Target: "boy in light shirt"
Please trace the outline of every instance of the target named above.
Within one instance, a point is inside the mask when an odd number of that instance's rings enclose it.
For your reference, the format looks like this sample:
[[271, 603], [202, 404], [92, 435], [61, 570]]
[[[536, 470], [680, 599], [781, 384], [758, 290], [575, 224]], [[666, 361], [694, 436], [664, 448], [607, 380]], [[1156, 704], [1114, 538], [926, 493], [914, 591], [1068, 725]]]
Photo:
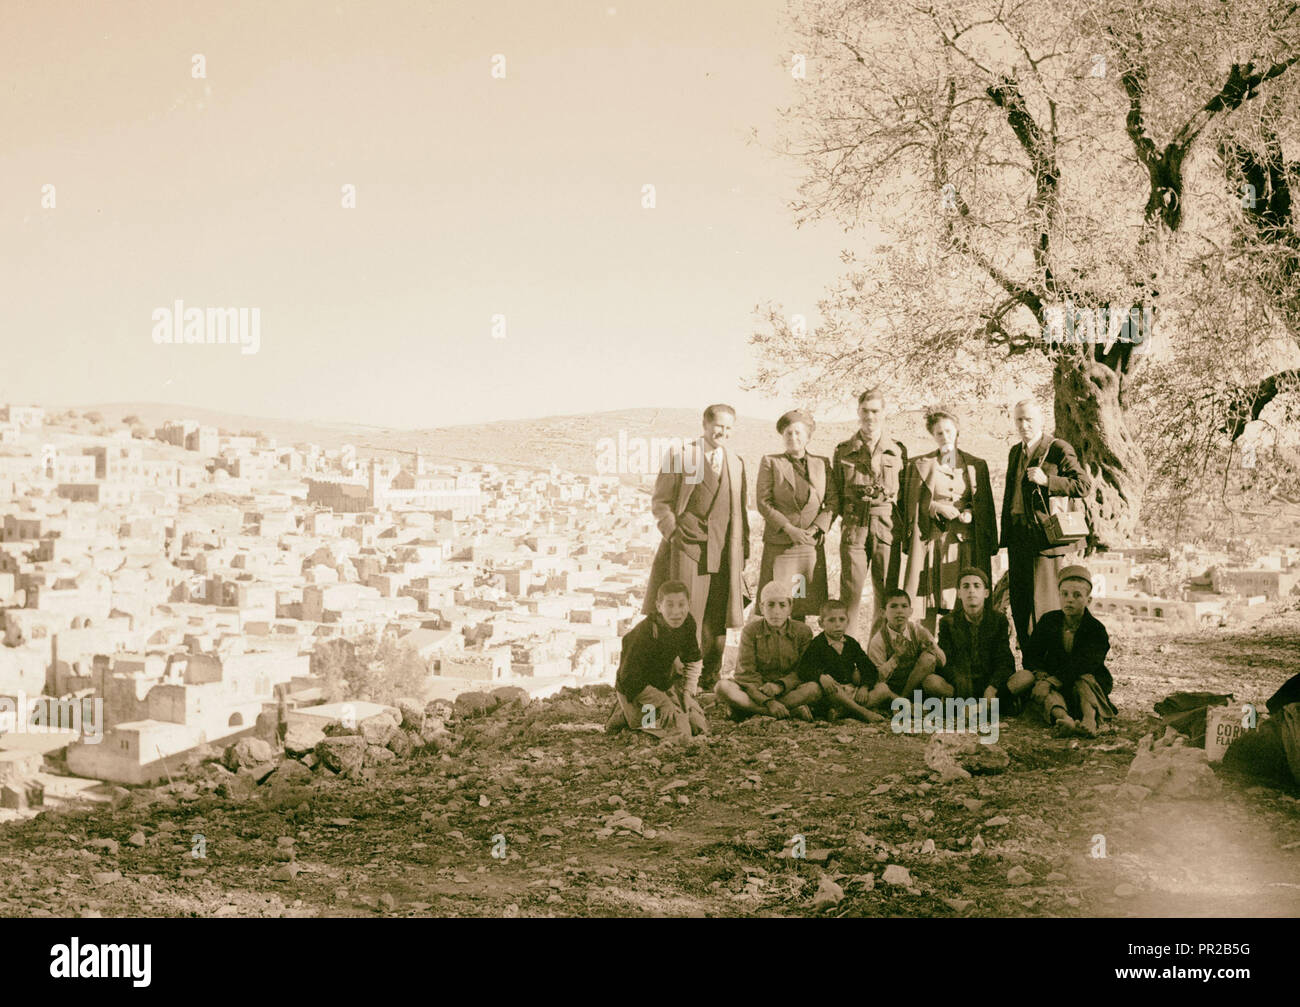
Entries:
[[924, 695], [947, 698], [954, 694], [952, 686], [935, 672], [946, 663], [946, 657], [932, 634], [921, 625], [912, 621], [912, 601], [907, 592], [900, 589], [885, 591], [882, 622], [869, 643], [867, 654], [877, 670], [880, 680], [889, 687], [889, 701], [900, 696], [910, 700], [918, 687]]

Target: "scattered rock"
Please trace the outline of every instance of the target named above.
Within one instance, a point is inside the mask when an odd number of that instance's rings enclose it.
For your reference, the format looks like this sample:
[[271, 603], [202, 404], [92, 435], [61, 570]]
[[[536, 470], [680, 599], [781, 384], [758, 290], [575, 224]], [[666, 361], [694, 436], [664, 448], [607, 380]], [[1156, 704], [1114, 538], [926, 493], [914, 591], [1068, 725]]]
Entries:
[[279, 864], [271, 873], [270, 880], [277, 882], [292, 882], [301, 869], [299, 865], [292, 862]]
[[464, 719], [485, 715], [495, 710], [499, 702], [487, 693], [479, 691], [463, 692], [455, 698], [454, 711], [457, 718]]
[[286, 754], [294, 758], [300, 758], [311, 753], [327, 737], [323, 731], [310, 725], [291, 723], [287, 729], [284, 741], [284, 749]]
[[254, 737], [246, 737], [240, 739], [226, 749], [223, 758], [224, 765], [233, 772], [237, 771], [241, 768], [258, 766], [273, 762], [276, 754], [272, 746], [262, 739]]
[[338, 773], [354, 773], [361, 769], [364, 763], [367, 745], [364, 737], [345, 735], [324, 738], [316, 747], [315, 754], [324, 767]]
[[984, 823], [984, 827], [994, 828], [1006, 825], [1010, 823], [1010, 818], [1000, 815], [989, 819]]
[[629, 814], [623, 809], [617, 809], [606, 821], [606, 828], [617, 830], [626, 829], [638, 834], [643, 833], [643, 823], [641, 818]]
[[1008, 872], [1007, 877], [1007, 881], [1010, 885], [1017, 886], [1021, 886], [1029, 884], [1033, 881], [1033, 877], [1028, 870], [1018, 865], [1011, 868]]
[[399, 718], [385, 712], [368, 718], [358, 724], [358, 731], [368, 745], [384, 747], [387, 743], [392, 733], [400, 729]]
[[491, 691], [490, 696], [500, 704], [518, 703], [526, 706], [531, 700], [530, 694], [523, 688], [516, 686], [502, 686]]
[[812, 908], [816, 911], [822, 911], [836, 906], [844, 899], [844, 891], [838, 884], [827, 876], [823, 876], [812, 901]]
[[[389, 751], [397, 758], [407, 758], [416, 745], [412, 740], [412, 733], [399, 729], [392, 732], [389, 737], [386, 746]], [[413, 736], [418, 739], [419, 734]]]
[[126, 841], [131, 845], [137, 847], [145, 847], [147, 840], [143, 831], [135, 831]]
[[881, 878], [882, 882], [893, 885], [912, 886], [912, 878], [908, 869], [899, 865], [889, 864], [885, 868]]
[[411, 698], [399, 698], [394, 702], [401, 716], [401, 727], [408, 731], [420, 732], [424, 728], [426, 712], [418, 700]]
[[925, 750], [925, 764], [939, 774], [941, 781], [948, 782], [969, 778], [973, 774], [994, 774], [1003, 772], [1009, 765], [1011, 759], [1005, 751], [993, 745], [981, 743], [979, 736], [973, 733], [944, 732], [933, 735]]
[[1183, 737], [1170, 728], [1158, 743], [1153, 741], [1153, 735], [1148, 734], [1139, 741], [1136, 755], [1128, 770], [1126, 784], [1147, 788], [1150, 793], [1173, 798], [1211, 798], [1219, 792], [1220, 784], [1209, 765], [1206, 750], [1185, 746]]
[[106, 885], [121, 880], [123, 876], [120, 871], [114, 871], [108, 872], [97, 872], [92, 875], [92, 880], [95, 885], [100, 886]]
[[301, 784], [311, 780], [312, 776], [311, 770], [301, 762], [295, 759], [290, 758], [282, 761], [270, 775], [265, 779], [265, 785], [275, 787], [280, 785], [297, 783]]
[[97, 838], [89, 841], [86, 845], [92, 848], [104, 850], [109, 856], [116, 856], [119, 851], [119, 842], [110, 838]]
[[370, 744], [364, 749], [363, 766], [368, 767], [378, 766], [397, 759], [397, 755], [389, 749], [376, 744]]

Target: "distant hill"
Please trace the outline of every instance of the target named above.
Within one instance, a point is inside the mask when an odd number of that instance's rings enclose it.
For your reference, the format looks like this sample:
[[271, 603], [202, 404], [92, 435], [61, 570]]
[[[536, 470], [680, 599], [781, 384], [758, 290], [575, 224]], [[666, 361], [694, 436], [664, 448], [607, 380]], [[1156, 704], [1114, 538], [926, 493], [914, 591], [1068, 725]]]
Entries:
[[[698, 437], [702, 418], [697, 410], [640, 408], [621, 411], [408, 430], [358, 424], [275, 419], [156, 403], [111, 403], [79, 407], [78, 411], [99, 411], [110, 423], [134, 415], [151, 429], [170, 419], [186, 419], [236, 432], [252, 429], [274, 437], [281, 443], [313, 442], [330, 449], [351, 442], [361, 455], [420, 451], [430, 460], [482, 462], [540, 468], [555, 466], [572, 472], [595, 473], [602, 438], [657, 439]], [[1012, 432], [1000, 408], [981, 407], [978, 412], [964, 415], [960, 446], [986, 459], [995, 473], [1003, 467]], [[771, 420], [738, 417], [731, 444], [754, 473], [762, 455], [782, 450], [781, 441]], [[909, 410], [894, 418], [890, 430], [912, 453], [929, 451], [934, 446], [924, 428], [922, 410]], [[819, 423], [810, 445], [812, 452], [830, 456], [836, 443], [854, 433], [856, 422]]]
[[[257, 431], [276, 438], [279, 443], [312, 442], [328, 448], [337, 448], [342, 444], [355, 441], [362, 431], [377, 431], [383, 428], [326, 421], [307, 421], [258, 417], [210, 409], [163, 403], [109, 403], [74, 407], [80, 413], [98, 411], [108, 423], [118, 423], [128, 416], [137, 416], [144, 425], [152, 430], [169, 420], [192, 420], [198, 423], [237, 433], [244, 431]], [[48, 411], [58, 412], [66, 410], [47, 406]]]
[[[361, 457], [419, 451], [430, 461], [485, 463], [543, 469], [553, 465], [570, 472], [595, 473], [602, 439], [642, 439], [693, 438], [700, 434], [701, 416], [697, 410], [640, 408], [608, 412], [408, 430], [346, 422], [276, 419], [157, 403], [112, 403], [77, 407], [79, 412], [98, 411], [112, 424], [132, 414], [153, 429], [169, 419], [188, 419], [234, 432], [257, 431], [275, 437], [280, 444], [311, 442], [330, 449], [352, 442]], [[1163, 537], [1177, 531], [1178, 540], [1229, 543], [1250, 539], [1260, 543], [1300, 544], [1300, 501], [1280, 497], [1253, 485], [1253, 472], [1234, 471], [1225, 485], [1207, 481], [1196, 500], [1187, 502], [1186, 518], [1171, 528], [1161, 506], [1145, 516]], [[999, 405], [978, 404], [957, 410], [962, 416], [961, 447], [988, 461], [995, 494], [1000, 496], [1012, 434], [1009, 417]], [[782, 450], [773, 420], [739, 416], [730, 442], [755, 476], [761, 455]], [[934, 445], [924, 428], [923, 409], [909, 409], [894, 415], [888, 430], [914, 454], [930, 451]], [[820, 423], [810, 445], [812, 452], [830, 456], [836, 443], [853, 434], [855, 421]]]

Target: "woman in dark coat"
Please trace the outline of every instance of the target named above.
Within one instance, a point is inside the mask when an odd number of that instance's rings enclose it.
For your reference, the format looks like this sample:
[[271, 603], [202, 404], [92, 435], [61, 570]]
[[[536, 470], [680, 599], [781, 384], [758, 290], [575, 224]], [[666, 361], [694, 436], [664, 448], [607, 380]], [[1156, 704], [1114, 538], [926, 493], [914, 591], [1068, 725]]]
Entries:
[[816, 426], [811, 415], [799, 409], [784, 414], [777, 422], [777, 430], [785, 442], [785, 452], [763, 456], [758, 473], [756, 500], [758, 509], [764, 520], [763, 547], [760, 568], [759, 598], [766, 583], [779, 579], [790, 591], [793, 600], [792, 617], [803, 619], [809, 614], [817, 614], [828, 596], [826, 560], [823, 539], [834, 516], [826, 501], [831, 466], [827, 458], [807, 452], [806, 446]]
[[927, 428], [937, 444], [936, 450], [913, 459], [909, 467], [904, 500], [908, 547], [905, 587], [923, 609], [927, 624], [935, 625], [941, 615], [956, 608], [957, 573], [967, 566], [981, 570], [991, 585], [991, 558], [998, 544], [994, 502], [986, 461], [957, 448], [958, 422], [947, 410], [935, 409], [926, 415]]

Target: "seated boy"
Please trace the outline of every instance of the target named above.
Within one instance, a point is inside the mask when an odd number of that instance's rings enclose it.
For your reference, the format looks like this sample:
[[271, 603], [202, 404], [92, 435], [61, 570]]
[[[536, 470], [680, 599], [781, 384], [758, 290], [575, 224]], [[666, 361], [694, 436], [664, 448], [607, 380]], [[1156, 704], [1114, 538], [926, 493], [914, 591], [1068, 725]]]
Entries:
[[[772, 580], [764, 586], [760, 598], [761, 618], [750, 620], [742, 630], [739, 648], [738, 666], [732, 678], [719, 680], [715, 693], [737, 719], [759, 714], [784, 719], [790, 717], [790, 710], [778, 698], [800, 683], [793, 669], [812, 639], [811, 630], [802, 622], [790, 618], [792, 606], [789, 590], [783, 582]], [[811, 712], [801, 711], [799, 717], [811, 720]]]
[[1024, 654], [1024, 666], [1034, 673], [1035, 682], [1031, 695], [1049, 724], [1070, 731], [1080, 729], [1089, 736], [1098, 733], [1099, 723], [1115, 716], [1116, 710], [1108, 697], [1114, 682], [1105, 664], [1109, 643], [1107, 630], [1088, 610], [1092, 587], [1090, 575], [1084, 566], [1072, 565], [1063, 568], [1057, 576], [1062, 608], [1045, 613], [1035, 626]]
[[819, 615], [822, 632], [811, 641], [794, 670], [802, 683], [781, 697], [782, 703], [802, 718], [804, 709], [810, 714], [835, 719], [842, 714], [868, 722], [884, 721], [884, 717], [868, 707], [887, 703], [890, 697], [888, 687], [879, 681], [876, 669], [856, 639], [846, 635], [848, 620], [846, 603], [831, 599], [822, 605]]
[[1010, 629], [1007, 617], [988, 605], [990, 593], [987, 576], [981, 568], [965, 567], [958, 574], [957, 596], [959, 603], [957, 608], [943, 616], [938, 627], [938, 644], [947, 659], [940, 676], [952, 686], [955, 697], [962, 699], [999, 699], [1001, 707], [1013, 709], [1018, 705], [1020, 696], [1033, 686], [1033, 673], [1023, 670], [1017, 671], [1010, 644]]
[[886, 703], [901, 696], [911, 701], [916, 689], [920, 688], [924, 695], [945, 698], [953, 695], [952, 686], [935, 672], [945, 664], [945, 656], [933, 636], [922, 626], [911, 621], [912, 605], [910, 595], [902, 589], [890, 589], [884, 593], [883, 620], [870, 640], [866, 653], [889, 690]]
[[615, 684], [617, 707], [606, 723], [606, 732], [613, 733], [626, 727], [642, 730], [659, 738], [691, 739], [692, 735], [707, 733], [707, 720], [695, 699], [702, 663], [695, 621], [689, 611], [689, 598], [687, 586], [679, 581], [667, 581], [659, 587], [656, 597], [656, 612], [633, 627], [623, 638], [621, 656]]

